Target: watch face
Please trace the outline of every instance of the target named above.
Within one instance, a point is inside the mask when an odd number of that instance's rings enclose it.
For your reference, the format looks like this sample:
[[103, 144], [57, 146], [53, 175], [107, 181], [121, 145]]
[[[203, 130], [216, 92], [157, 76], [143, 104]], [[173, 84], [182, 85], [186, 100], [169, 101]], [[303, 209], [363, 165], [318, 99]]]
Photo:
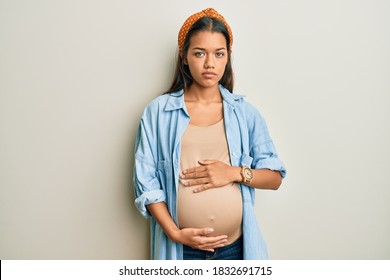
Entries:
[[251, 180], [253, 176], [253, 173], [251, 169], [249, 168], [245, 168], [244, 171], [244, 177], [245, 175], [246, 179]]

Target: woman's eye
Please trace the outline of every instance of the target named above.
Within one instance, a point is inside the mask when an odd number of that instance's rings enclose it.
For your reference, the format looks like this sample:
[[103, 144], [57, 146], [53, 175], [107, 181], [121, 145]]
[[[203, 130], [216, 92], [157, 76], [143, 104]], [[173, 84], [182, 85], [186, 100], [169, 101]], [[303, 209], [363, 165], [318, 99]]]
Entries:
[[221, 52], [217, 52], [219, 53], [216, 53], [216, 57], [223, 57], [224, 55], [225, 54]]
[[204, 55], [204, 53], [202, 52], [196, 52], [195, 55], [197, 57], [203, 57]]

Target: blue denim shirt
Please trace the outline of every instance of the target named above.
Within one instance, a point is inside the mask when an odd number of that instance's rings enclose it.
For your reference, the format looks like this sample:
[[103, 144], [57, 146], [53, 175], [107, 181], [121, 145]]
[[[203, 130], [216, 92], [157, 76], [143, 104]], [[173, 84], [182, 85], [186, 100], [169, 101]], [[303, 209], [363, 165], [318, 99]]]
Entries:
[[[183, 249], [182, 244], [176, 243], [169, 239], [155, 220], [145, 206], [152, 203], [165, 202], [173, 219], [177, 225], [177, 195], [179, 176], [181, 141], [182, 136], [190, 121], [190, 117], [185, 106], [183, 91], [177, 92], [160, 96], [153, 100], [146, 108], [141, 118], [137, 134], [135, 150], [134, 181], [135, 195], [136, 193], [135, 205], [144, 217], [150, 218], [151, 234], [151, 258], [163, 260], [183, 260]], [[264, 120], [258, 111], [241, 96], [233, 94], [220, 85], [219, 87], [223, 100], [224, 122], [231, 163], [232, 166], [249, 166], [254, 169], [267, 169], [280, 171], [281, 175], [285, 177], [285, 168], [277, 154]], [[256, 221], [254, 210], [255, 189], [240, 183], [243, 205], [243, 218], [242, 225], [244, 248], [244, 259], [268, 259], [266, 246]]]

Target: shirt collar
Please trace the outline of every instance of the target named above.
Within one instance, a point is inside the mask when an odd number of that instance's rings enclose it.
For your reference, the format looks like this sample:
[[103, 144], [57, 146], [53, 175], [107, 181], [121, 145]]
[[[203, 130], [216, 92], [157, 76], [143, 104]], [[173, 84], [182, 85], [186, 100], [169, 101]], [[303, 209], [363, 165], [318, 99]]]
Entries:
[[185, 108], [184, 95], [184, 91], [183, 89], [181, 90], [176, 92], [170, 93], [165, 107], [165, 111], [171, 111], [179, 109]]
[[[165, 108], [166, 111], [171, 111], [179, 109], [185, 109], [184, 94], [183, 88], [182, 90], [176, 92], [170, 93]], [[237, 101], [243, 98], [243, 96], [239, 95], [233, 94], [228, 90], [220, 84], [219, 85], [219, 89], [221, 93], [223, 100], [234, 108]]]
[[227, 89], [220, 84], [219, 87], [223, 100], [234, 108], [235, 108], [236, 105], [238, 100], [243, 99], [243, 96], [241, 95], [234, 94], [232, 93]]

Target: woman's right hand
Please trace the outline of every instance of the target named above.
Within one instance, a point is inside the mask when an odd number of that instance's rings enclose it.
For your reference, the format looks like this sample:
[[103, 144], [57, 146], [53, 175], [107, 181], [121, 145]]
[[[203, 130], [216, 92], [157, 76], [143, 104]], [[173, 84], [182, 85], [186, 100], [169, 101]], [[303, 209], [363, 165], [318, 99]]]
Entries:
[[183, 244], [191, 247], [197, 249], [213, 252], [215, 248], [223, 247], [227, 242], [227, 235], [223, 235], [212, 237], [207, 235], [213, 232], [213, 228], [189, 228], [179, 229], [171, 217], [165, 202], [161, 202], [157, 203], [154, 203], [147, 205], [147, 208], [152, 215], [155, 219], [160, 225], [169, 238], [175, 242]]
[[184, 228], [177, 231], [173, 234], [172, 239], [176, 242], [186, 245], [195, 249], [203, 250], [213, 252], [215, 248], [217, 248], [225, 246], [227, 242], [227, 235], [214, 236], [212, 237], [207, 235], [213, 232], [212, 228]]

